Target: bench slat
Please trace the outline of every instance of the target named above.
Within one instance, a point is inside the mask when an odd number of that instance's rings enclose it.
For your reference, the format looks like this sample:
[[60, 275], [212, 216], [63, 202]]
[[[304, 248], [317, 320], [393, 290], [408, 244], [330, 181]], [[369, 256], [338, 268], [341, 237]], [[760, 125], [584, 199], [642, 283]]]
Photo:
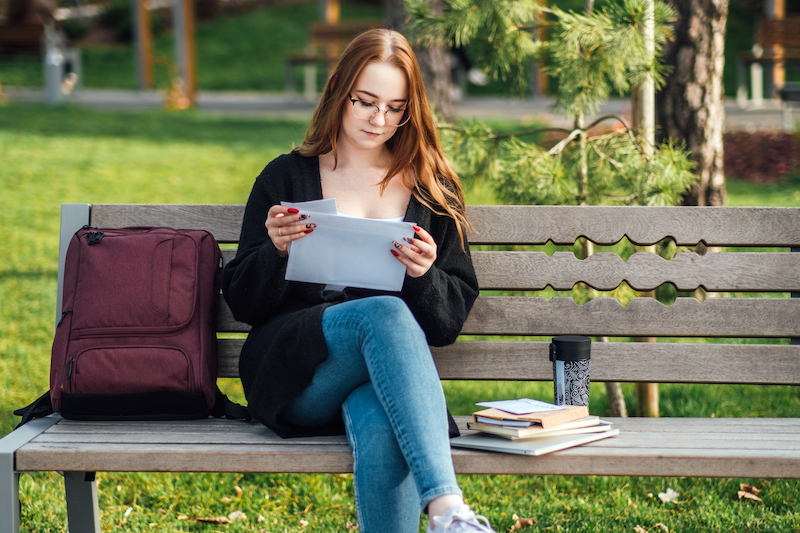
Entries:
[[[701, 256], [692, 252], [676, 254], [675, 258], [668, 261], [650, 252], [637, 252], [624, 262], [616, 253], [606, 252], [596, 253], [586, 260], [579, 260], [572, 252], [556, 252], [549, 256], [543, 252], [497, 252], [475, 251], [472, 255], [480, 287], [484, 290], [542, 290], [549, 286], [557, 290], [571, 290], [576, 283], [583, 282], [598, 290], [609, 291], [626, 282], [636, 290], [649, 291], [665, 283], [673, 283], [679, 291], [692, 291], [701, 286], [711, 292], [800, 292], [800, 254], [776, 252], [725, 253], [711, 252]], [[223, 259], [226, 265], [236, 254], [236, 249], [223, 249]]]
[[[591, 380], [599, 382], [609, 381], [667, 383], [716, 383], [774, 385], [800, 385], [800, 345], [747, 345], [688, 343], [663, 343], [593, 342], [592, 349]], [[447, 380], [478, 380], [549, 381], [553, 379], [552, 364], [549, 360], [549, 342], [523, 341], [459, 341], [450, 346], [431, 349], [441, 378]], [[238, 362], [243, 339], [220, 339], [219, 344], [219, 377], [238, 378]]]
[[[270, 444], [165, 444], [161, 446], [150, 444], [130, 444], [32, 443], [17, 452], [17, 468], [21, 471], [40, 471], [45, 470], [151, 472], [271, 472], [294, 473], [352, 473], [352, 456], [348, 445], [325, 445], [313, 444], [289, 446]], [[50, 468], [58, 462], [62, 468]]]
[[670, 261], [650, 252], [637, 252], [625, 261], [613, 252], [599, 252], [582, 261], [570, 252], [557, 252], [549, 256], [543, 252], [487, 252], [477, 251], [472, 253], [480, 287], [485, 290], [542, 290], [549, 285], [556, 290], [571, 290], [578, 282], [583, 282], [598, 290], [611, 291], [625, 282], [636, 290], [649, 291], [665, 283], [673, 283], [679, 291], [692, 291], [701, 286], [710, 291], [763, 291], [800, 292], [800, 254], [784, 253], [708, 253], [703, 256], [693, 253], [679, 253]]
[[[781, 338], [800, 337], [800, 299], [780, 298], [708, 298], [703, 302], [690, 298], [677, 298], [673, 304], [665, 305], [652, 298], [636, 298], [624, 307], [614, 299], [607, 297], [597, 298], [583, 305], [577, 305], [571, 297], [556, 297], [549, 301], [542, 297], [506, 296], [483, 296], [478, 298], [462, 330], [464, 335], [527, 335], [536, 336], [573, 335], [622, 337], [726, 337]], [[218, 319], [218, 331], [246, 333], [250, 326], [234, 320], [228, 307], [222, 302]]]
[[780, 298], [707, 298], [703, 303], [693, 298], [677, 298], [673, 304], [667, 306], [652, 298], [636, 298], [623, 307], [616, 299], [605, 297], [597, 298], [583, 305], [577, 305], [571, 297], [556, 297], [549, 301], [541, 297], [492, 296], [478, 298], [461, 333], [479, 335], [578, 335], [623, 337], [632, 336], [711, 337], [800, 337], [800, 299]]
[[[453, 449], [453, 460], [459, 474], [547, 474], [733, 477], [795, 478], [800, 476], [800, 419], [755, 419], [692, 418], [620, 419], [608, 418], [621, 431], [618, 436], [536, 458]], [[16, 453], [17, 469], [21, 471], [49, 470], [182, 472], [186, 471], [243, 472], [315, 472], [352, 473], [352, 458], [347, 444], [320, 444], [289, 439], [277, 444], [265, 438], [266, 434], [259, 425], [232, 421], [197, 421], [189, 424], [198, 429], [208, 423], [213, 429], [222, 425], [228, 428], [230, 442], [223, 444], [203, 441], [181, 444], [181, 432], [173, 430], [170, 424], [131, 422], [139, 430], [150, 423], [152, 428], [139, 434], [149, 435], [150, 441], [138, 443], [81, 442], [74, 432], [56, 433], [55, 428], [83, 425], [70, 421], [62, 421]], [[458, 417], [458, 423], [463, 428], [468, 417]], [[114, 423], [123, 427], [130, 423]]]
[[[788, 247], [800, 245], [800, 233], [793, 230], [800, 225], [800, 208], [714, 207], [500, 206], [468, 206], [468, 215], [475, 231], [470, 234], [471, 243], [478, 244], [544, 244], [551, 240], [557, 244], [573, 244], [578, 237], [586, 236], [598, 244], [614, 244], [627, 235], [637, 245], [651, 245], [671, 236], [680, 245], [694, 245], [703, 240], [708, 246], [773, 246]], [[210, 230], [220, 242], [237, 242], [244, 209], [244, 205], [116, 204], [95, 204], [92, 208], [92, 225], [105, 227], [166, 225], [177, 228], [205, 228]]]
[[180, 229], [193, 229], [202, 228], [211, 232], [220, 243], [238, 242], [244, 211], [244, 205], [212, 205], [150, 204], [93, 204], [91, 211], [91, 225], [97, 227], [164, 226]]
[[620, 241], [626, 234], [633, 243], [639, 245], [654, 244], [668, 237], [675, 239], [678, 245], [694, 245], [703, 240], [708, 246], [799, 246], [800, 234], [796, 229], [800, 224], [800, 208], [729, 207], [644, 207], [632, 206], [618, 207], [596, 206], [468, 206], [467, 215], [475, 230], [469, 237], [472, 244], [543, 244], [550, 240], [557, 244], [573, 244], [577, 238], [584, 236], [598, 244], [610, 245]]

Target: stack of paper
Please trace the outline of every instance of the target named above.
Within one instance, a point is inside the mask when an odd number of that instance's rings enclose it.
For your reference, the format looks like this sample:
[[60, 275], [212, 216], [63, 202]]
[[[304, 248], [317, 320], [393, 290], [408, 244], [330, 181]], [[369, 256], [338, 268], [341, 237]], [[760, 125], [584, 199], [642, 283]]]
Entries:
[[612, 427], [610, 423], [600, 420], [598, 416], [590, 416], [585, 406], [559, 406], [528, 399], [478, 403], [489, 408], [473, 413], [473, 422], [468, 423], [468, 428], [479, 432], [451, 439], [452, 446], [530, 455], [540, 455], [617, 435], [620, 431]]
[[389, 252], [394, 249], [393, 241], [400, 242], [414, 236], [414, 222], [401, 222], [388, 220], [359, 218], [338, 214], [335, 199], [325, 199], [305, 202], [281, 202], [284, 206], [297, 208], [311, 217], [298, 223], [303, 224], [310, 222], [316, 224], [313, 233], [292, 242], [285, 276], [286, 280], [324, 284], [333, 287], [354, 287], [390, 291], [401, 291], [404, 282], [406, 267]]

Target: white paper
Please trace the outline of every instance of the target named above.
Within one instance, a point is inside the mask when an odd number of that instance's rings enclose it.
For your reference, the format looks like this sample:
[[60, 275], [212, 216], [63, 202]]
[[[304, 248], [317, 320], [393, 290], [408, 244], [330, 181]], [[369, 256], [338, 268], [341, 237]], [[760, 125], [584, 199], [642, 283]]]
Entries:
[[479, 406], [493, 408], [514, 414], [520, 415], [538, 412], [563, 410], [568, 407], [561, 405], [554, 405], [546, 402], [525, 398], [520, 399], [492, 401], [476, 403]]
[[311, 217], [301, 222], [317, 224], [312, 233], [292, 242], [286, 272], [287, 280], [400, 292], [404, 280], [406, 267], [392, 255], [393, 241], [401, 242], [414, 236], [413, 222], [358, 218], [338, 214], [334, 199], [318, 201], [282, 204], [297, 208]]
[[301, 202], [281, 202], [282, 206], [298, 208], [303, 213], [318, 213], [337, 214], [338, 212], [335, 198], [328, 199], [324, 199]]

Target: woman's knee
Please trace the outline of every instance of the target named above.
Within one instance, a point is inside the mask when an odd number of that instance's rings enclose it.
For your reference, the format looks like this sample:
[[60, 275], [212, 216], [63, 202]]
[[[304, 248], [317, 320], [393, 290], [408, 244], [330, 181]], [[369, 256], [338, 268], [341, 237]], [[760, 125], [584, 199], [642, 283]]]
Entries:
[[385, 295], [364, 299], [369, 301], [365, 307], [365, 313], [367, 313], [367, 318], [372, 322], [373, 327], [395, 329], [401, 329], [412, 332], [417, 332], [421, 333], [422, 329], [411, 311], [405, 301], [398, 297]]

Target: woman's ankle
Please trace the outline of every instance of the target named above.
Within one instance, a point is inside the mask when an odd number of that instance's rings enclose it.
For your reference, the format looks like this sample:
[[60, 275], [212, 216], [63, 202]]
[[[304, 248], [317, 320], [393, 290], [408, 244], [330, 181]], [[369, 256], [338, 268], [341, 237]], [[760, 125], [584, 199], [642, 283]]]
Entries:
[[447, 494], [434, 498], [428, 505], [428, 516], [430, 517], [443, 515], [450, 509], [456, 506], [462, 505], [464, 503], [462, 497], [457, 494]]

